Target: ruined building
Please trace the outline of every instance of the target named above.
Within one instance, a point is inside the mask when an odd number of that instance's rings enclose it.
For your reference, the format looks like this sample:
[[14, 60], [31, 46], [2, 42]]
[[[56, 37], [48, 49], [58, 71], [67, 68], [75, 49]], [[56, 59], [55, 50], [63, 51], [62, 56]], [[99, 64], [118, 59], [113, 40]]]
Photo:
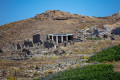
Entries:
[[73, 34], [49, 34], [47, 35], [48, 39], [49, 39], [56, 42], [56, 44], [61, 43], [63, 43], [65, 41], [69, 42], [67, 41], [73, 41]]

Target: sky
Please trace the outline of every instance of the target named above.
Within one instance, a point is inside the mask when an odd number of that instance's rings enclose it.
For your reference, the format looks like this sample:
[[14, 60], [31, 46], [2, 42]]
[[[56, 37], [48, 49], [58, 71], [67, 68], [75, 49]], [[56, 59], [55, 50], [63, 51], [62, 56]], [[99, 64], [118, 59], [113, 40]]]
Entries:
[[59, 10], [72, 13], [75, 14], [77, 14], [89, 16], [102, 17], [111, 15], [120, 11], [120, 0], [0, 0], [0, 25], [3, 25], [11, 22], [27, 19], [33, 17], [37, 14], [43, 13], [44, 12], [48, 10]]

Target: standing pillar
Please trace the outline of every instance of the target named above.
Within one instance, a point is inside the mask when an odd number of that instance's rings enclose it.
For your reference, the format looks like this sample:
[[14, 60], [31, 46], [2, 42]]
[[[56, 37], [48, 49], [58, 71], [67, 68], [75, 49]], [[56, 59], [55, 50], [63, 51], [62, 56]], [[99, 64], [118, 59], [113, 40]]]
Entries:
[[66, 41], [68, 41], [68, 36], [66, 36]]
[[61, 36], [61, 43], [63, 43], [63, 36]]
[[54, 39], [53, 38], [53, 34], [52, 37], [52, 42]]
[[56, 36], [56, 44], [58, 44], [58, 36]]

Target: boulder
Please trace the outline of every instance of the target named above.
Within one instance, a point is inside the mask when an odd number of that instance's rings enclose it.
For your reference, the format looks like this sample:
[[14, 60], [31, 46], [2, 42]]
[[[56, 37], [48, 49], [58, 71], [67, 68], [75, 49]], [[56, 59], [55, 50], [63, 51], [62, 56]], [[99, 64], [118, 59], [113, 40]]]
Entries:
[[17, 45], [17, 50], [21, 49], [21, 47], [19, 43]]
[[40, 39], [40, 34], [35, 34], [37, 35], [33, 35], [33, 43], [36, 44], [34, 43], [38, 43], [42, 44], [42, 41]]
[[62, 55], [67, 53], [63, 50], [56, 50], [54, 51], [55, 55]]
[[44, 41], [44, 47], [50, 49], [48, 48], [53, 48], [54, 47], [54, 43], [53, 43], [48, 40]]
[[120, 27], [118, 28], [116, 28], [112, 30], [111, 34], [118, 35], [120, 35]]
[[27, 53], [27, 55], [30, 55], [31, 53], [28, 49], [24, 49], [21, 51]]
[[0, 53], [3, 53], [2, 49], [0, 49]]
[[105, 30], [110, 30], [110, 28], [104, 25], [103, 25], [102, 29]]
[[23, 46], [28, 47], [33, 47], [33, 45], [32, 41], [28, 40], [25, 40]]
[[111, 36], [110, 35], [110, 40], [115, 40], [115, 38]]
[[12, 48], [13, 50], [17, 50], [17, 48], [16, 43], [12, 43]]
[[99, 35], [99, 30], [95, 29], [97, 30], [94, 30], [93, 35]]

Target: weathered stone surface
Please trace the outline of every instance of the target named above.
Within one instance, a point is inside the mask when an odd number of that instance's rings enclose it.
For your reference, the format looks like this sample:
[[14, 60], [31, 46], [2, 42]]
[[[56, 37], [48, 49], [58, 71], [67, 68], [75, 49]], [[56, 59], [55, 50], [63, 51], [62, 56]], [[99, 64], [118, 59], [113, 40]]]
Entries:
[[116, 39], [112, 36], [110, 36], [110, 40], [114, 40]]
[[18, 50], [22, 48], [21, 47], [19, 43], [18, 42], [17, 47]]
[[112, 30], [111, 34], [118, 35], [120, 35], [120, 27], [118, 28], [116, 28]]
[[31, 53], [28, 49], [24, 49], [21, 51], [27, 53], [27, 55], [30, 55]]
[[46, 13], [36, 15], [35, 18], [35, 19], [44, 20], [50, 19], [57, 20], [67, 20], [73, 18], [77, 17], [75, 16], [77, 15], [73, 15], [69, 13], [60, 11], [58, 10], [52, 10], [48, 11], [44, 12]]
[[34, 43], [38, 43], [42, 44], [42, 41], [40, 39], [40, 34], [35, 34], [37, 35], [33, 35], [33, 43], [36, 44]]
[[11, 59], [14, 60], [22, 60], [27, 59], [26, 54], [25, 52], [13, 51], [11, 54]]
[[3, 53], [2, 49], [0, 49], [0, 53]]
[[49, 49], [50, 48], [54, 47], [54, 45], [51, 41], [47, 40], [48, 41], [44, 41], [44, 47]]
[[99, 30], [94, 30], [93, 35], [99, 35]]
[[62, 55], [67, 53], [63, 50], [56, 50], [54, 51], [55, 55]]
[[23, 46], [28, 47], [33, 47], [33, 45], [32, 41], [28, 40], [25, 40]]

